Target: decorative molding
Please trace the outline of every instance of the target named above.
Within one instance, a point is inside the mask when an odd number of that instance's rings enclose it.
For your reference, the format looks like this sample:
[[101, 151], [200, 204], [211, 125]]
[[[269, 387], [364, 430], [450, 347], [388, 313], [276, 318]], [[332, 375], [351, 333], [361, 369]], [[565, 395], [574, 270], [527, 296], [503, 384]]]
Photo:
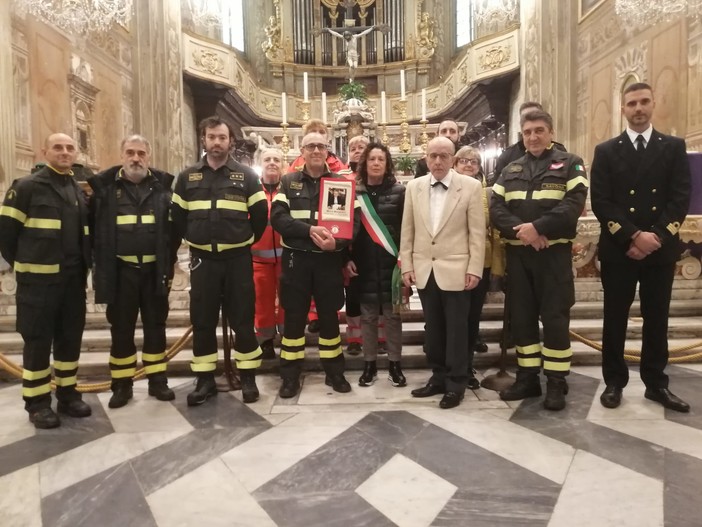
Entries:
[[479, 57], [479, 64], [483, 70], [490, 70], [502, 67], [506, 63], [510, 60], [511, 48], [506, 46], [495, 46], [484, 51]]
[[223, 58], [217, 53], [211, 50], [201, 48], [193, 51], [192, 54], [193, 60], [195, 67], [212, 75], [227, 78], [224, 74], [225, 62]]

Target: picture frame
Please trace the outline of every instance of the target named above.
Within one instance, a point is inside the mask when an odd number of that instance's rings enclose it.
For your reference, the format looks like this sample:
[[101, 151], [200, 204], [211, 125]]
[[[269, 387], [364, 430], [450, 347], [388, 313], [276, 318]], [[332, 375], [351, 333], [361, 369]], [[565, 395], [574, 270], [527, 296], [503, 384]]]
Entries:
[[579, 22], [581, 22], [605, 2], [605, 0], [578, 0], [578, 6], [579, 10], [578, 17]]
[[318, 209], [318, 225], [327, 228], [335, 238], [346, 239], [351, 239], [353, 235], [353, 228], [355, 193], [355, 181], [339, 178], [332, 178], [326, 177], [320, 179], [320, 195]]

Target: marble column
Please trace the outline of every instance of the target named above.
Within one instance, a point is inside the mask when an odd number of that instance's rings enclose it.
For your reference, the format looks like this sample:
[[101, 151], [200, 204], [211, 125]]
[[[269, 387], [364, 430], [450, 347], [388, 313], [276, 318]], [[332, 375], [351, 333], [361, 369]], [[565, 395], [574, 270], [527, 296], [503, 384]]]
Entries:
[[183, 169], [186, 163], [193, 161], [184, 159], [181, 118], [183, 99], [181, 18], [180, 2], [169, 0], [152, 0], [148, 2], [135, 2], [135, 15], [132, 20], [134, 35], [134, 121], [135, 131], [144, 135], [152, 142], [152, 162], [155, 167], [177, 173]]
[[14, 178], [15, 172], [15, 124], [12, 49], [11, 9], [0, 9], [0, 196], [3, 196], [9, 185]]

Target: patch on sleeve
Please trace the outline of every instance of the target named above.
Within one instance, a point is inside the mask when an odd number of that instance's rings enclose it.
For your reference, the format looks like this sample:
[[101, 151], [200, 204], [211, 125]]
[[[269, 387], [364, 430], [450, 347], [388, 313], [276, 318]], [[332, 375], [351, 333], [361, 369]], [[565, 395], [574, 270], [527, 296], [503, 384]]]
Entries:
[[195, 181], [199, 181], [203, 179], [203, 174], [201, 173], [191, 173], [193, 174], [189, 174], [188, 179], [189, 182]]
[[519, 164], [510, 164], [507, 169], [509, 173], [515, 173], [522, 172], [523, 170], [523, 166]]
[[244, 181], [244, 175], [243, 173], [235, 172], [231, 172], [229, 178], [231, 179], [229, 180], [238, 181]]
[[621, 225], [618, 222], [610, 221], [607, 224], [609, 232], [613, 235], [621, 229]]
[[303, 184], [302, 182], [298, 182], [294, 181], [290, 183], [290, 189], [293, 190], [302, 190], [303, 188]]
[[555, 162], [557, 163], [553, 163], [549, 166], [549, 170], [558, 170], [563, 168], [564, 164], [563, 162]]

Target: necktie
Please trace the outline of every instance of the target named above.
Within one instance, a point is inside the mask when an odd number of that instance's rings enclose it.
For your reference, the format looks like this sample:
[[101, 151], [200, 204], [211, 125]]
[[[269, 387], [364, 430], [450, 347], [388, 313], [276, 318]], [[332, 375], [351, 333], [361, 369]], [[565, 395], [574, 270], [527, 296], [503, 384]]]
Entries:
[[645, 150], [644, 141], [645, 141], [643, 135], [639, 134], [636, 139], [636, 150], [639, 155], [643, 154]]
[[438, 186], [439, 187], [443, 187], [444, 190], [448, 190], [446, 189], [448, 188], [446, 184], [440, 181], [436, 181], [430, 185], [432, 186], [430, 187], [434, 188]]

